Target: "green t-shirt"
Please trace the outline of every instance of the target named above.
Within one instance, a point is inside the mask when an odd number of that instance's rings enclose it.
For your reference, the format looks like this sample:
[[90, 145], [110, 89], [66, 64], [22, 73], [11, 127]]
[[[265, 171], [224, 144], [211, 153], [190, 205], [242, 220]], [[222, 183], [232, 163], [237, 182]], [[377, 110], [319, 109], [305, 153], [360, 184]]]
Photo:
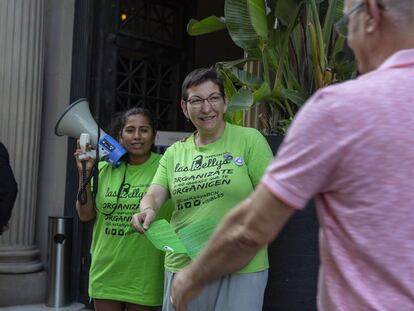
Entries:
[[[218, 223], [230, 209], [249, 196], [253, 189], [258, 184], [273, 156], [270, 148], [266, 140], [256, 129], [237, 126], [227, 123], [221, 138], [210, 144], [200, 147], [195, 146], [194, 134], [184, 141], [177, 142], [168, 148], [160, 162], [159, 167], [152, 183], [157, 184], [169, 190], [174, 206], [174, 211], [170, 222], [176, 232], [201, 219], [210, 219]], [[189, 264], [190, 259], [186, 254], [166, 253], [165, 265], [166, 271], [177, 272]], [[262, 271], [268, 267], [267, 249], [262, 249], [241, 272], [251, 272]]]
[[[96, 218], [93, 230], [93, 238], [91, 250], [92, 260], [89, 277], [89, 295], [94, 298], [115, 300], [151, 306], [157, 306], [162, 305], [164, 273], [164, 253], [156, 249], [145, 236], [132, 231], [130, 223], [132, 215], [138, 211], [139, 203], [141, 199], [146, 192], [156, 171], [161, 156], [153, 153], [147, 161], [140, 165], [121, 164], [118, 168], [114, 168], [105, 162], [100, 163], [99, 181], [98, 185], [99, 189], [96, 200], [97, 209]], [[157, 218], [170, 218], [172, 210], [172, 204], [166, 204]], [[125, 175], [124, 186], [119, 197], [118, 204], [116, 204], [118, 191]]]

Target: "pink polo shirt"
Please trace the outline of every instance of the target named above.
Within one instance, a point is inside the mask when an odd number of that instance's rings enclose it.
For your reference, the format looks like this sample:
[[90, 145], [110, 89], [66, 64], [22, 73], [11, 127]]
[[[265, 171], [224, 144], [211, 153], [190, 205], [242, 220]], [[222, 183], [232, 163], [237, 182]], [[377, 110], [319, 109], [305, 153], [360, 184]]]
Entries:
[[391, 56], [377, 69], [354, 80], [328, 87], [317, 92], [306, 104], [295, 119], [274, 161], [261, 182], [274, 194], [293, 208], [302, 209], [310, 197], [315, 197], [320, 225], [320, 248], [321, 262], [318, 293], [318, 309], [325, 311], [343, 310], [350, 311], [366, 310], [385, 311], [414, 311], [414, 49], [400, 51]]

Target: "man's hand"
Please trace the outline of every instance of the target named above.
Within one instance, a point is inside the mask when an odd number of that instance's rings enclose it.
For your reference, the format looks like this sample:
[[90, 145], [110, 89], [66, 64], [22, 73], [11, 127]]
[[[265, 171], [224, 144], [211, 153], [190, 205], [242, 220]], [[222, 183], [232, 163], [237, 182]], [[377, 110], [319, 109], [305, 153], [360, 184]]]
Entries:
[[171, 293], [170, 300], [176, 311], [187, 311], [188, 303], [198, 295], [199, 295], [203, 287], [202, 285], [198, 284], [195, 281], [193, 276], [191, 270], [185, 269], [180, 272], [176, 274], [173, 281]]
[[271, 242], [284, 226], [295, 210], [282, 202], [263, 186], [259, 185], [251, 196], [232, 209], [219, 224], [206, 246], [192, 263], [175, 276], [172, 286], [171, 295], [171, 300], [177, 311], [186, 311], [189, 301], [197, 296], [204, 285], [237, 271], [246, 266], [259, 250]]

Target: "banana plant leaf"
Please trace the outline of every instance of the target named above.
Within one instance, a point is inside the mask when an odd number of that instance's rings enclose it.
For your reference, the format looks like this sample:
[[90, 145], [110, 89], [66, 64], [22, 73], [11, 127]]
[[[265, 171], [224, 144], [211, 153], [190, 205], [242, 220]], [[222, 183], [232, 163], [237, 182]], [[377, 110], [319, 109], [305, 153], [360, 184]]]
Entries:
[[289, 25], [296, 20], [297, 17], [295, 12], [297, 12], [299, 7], [303, 5], [304, 1], [296, 0], [293, 0], [289, 1], [277, 1], [275, 6], [274, 13], [275, 17], [280, 20], [280, 21], [284, 26], [288, 26]]
[[246, 86], [250, 87], [255, 89], [260, 87], [263, 82], [263, 81], [260, 76], [255, 75], [245, 70], [236, 68], [237, 67], [232, 67], [229, 72], [227, 71], [235, 84]]
[[336, 12], [338, 5], [338, 0], [330, 0], [324, 23], [322, 33], [323, 31], [323, 41], [327, 47], [325, 48], [329, 48], [328, 44], [330, 41], [334, 24], [336, 21], [336, 16], [335, 12]]
[[239, 111], [230, 112], [226, 112], [224, 116], [226, 121], [231, 123], [237, 125], [243, 126], [244, 118], [244, 110], [237, 110]]
[[241, 67], [247, 63], [252, 62], [256, 62], [260, 60], [259, 58], [247, 57], [245, 58], [232, 61], [229, 61], [217, 62], [215, 66], [216, 67], [230, 68], [235, 67]]
[[251, 91], [247, 89], [242, 88], [238, 90], [238, 92], [229, 100], [228, 105], [227, 112], [232, 112], [242, 110], [246, 110], [250, 108], [253, 104], [254, 103], [253, 99], [253, 95]]
[[267, 41], [268, 34], [269, 32], [267, 22], [266, 7], [265, 0], [247, 0], [248, 7], [251, 23], [256, 33], [266, 41]]
[[253, 99], [255, 103], [260, 102], [266, 101], [271, 92], [270, 86], [267, 83], [263, 83], [261, 87], [255, 91], [254, 91], [253, 95]]
[[[344, 38], [339, 37], [334, 30], [334, 24], [342, 15], [344, 0], [224, 0], [224, 19], [213, 16], [199, 21], [191, 20], [188, 25], [188, 34], [199, 35], [227, 28], [228, 33], [235, 44], [244, 50], [245, 59], [215, 63], [215, 68], [222, 75], [226, 95], [229, 100], [227, 118], [238, 125], [243, 119], [243, 111], [256, 103], [264, 103], [269, 114], [266, 120], [259, 119], [267, 126], [265, 131], [270, 132], [277, 131], [281, 127], [285, 129], [296, 113], [310, 95], [319, 88], [352, 77], [355, 71], [355, 61], [346, 46]], [[247, 69], [251, 62], [255, 62], [255, 75]]]
[[187, 33], [192, 36], [196, 36], [210, 33], [221, 30], [226, 29], [226, 25], [224, 19], [225, 18], [219, 18], [216, 16], [211, 16], [198, 21], [194, 19], [191, 19], [187, 25]]
[[247, 1], [243, 0], [226, 0], [224, 8], [226, 22], [227, 28], [232, 39], [235, 44], [244, 50], [248, 51], [258, 48], [259, 38], [251, 23], [250, 16], [248, 8]]
[[232, 98], [237, 92], [237, 90], [233, 83], [233, 82], [226, 72], [223, 70], [218, 70], [216, 69], [219, 73], [222, 78], [225, 94], [227, 98]]
[[282, 91], [282, 95], [293, 103], [299, 108], [303, 105], [307, 98], [302, 92], [294, 90], [288, 89], [283, 89]]

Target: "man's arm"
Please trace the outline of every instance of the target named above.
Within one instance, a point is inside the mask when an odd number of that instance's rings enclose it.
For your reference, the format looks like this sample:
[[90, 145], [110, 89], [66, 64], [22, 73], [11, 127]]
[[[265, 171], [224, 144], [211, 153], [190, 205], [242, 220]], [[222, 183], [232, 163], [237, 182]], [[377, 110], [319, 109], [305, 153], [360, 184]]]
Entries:
[[178, 311], [186, 310], [188, 302], [198, 294], [204, 285], [211, 281], [239, 270], [249, 262], [261, 248], [270, 243], [282, 229], [295, 210], [285, 204], [277, 198], [267, 189], [263, 185], [259, 185], [249, 198], [242, 202], [229, 213], [220, 224], [205, 248], [193, 263], [176, 275], [172, 289], [172, 302]]

